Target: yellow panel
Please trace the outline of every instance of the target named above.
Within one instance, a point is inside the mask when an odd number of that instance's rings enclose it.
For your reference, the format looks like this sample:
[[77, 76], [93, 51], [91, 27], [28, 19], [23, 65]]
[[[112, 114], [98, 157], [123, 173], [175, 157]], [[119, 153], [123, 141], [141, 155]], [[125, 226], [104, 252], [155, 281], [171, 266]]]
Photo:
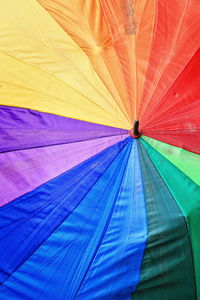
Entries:
[[0, 105], [4, 105], [28, 108], [60, 115], [73, 118], [101, 124], [123, 128], [128, 128], [128, 124], [122, 122], [107, 112], [99, 106], [61, 81], [41, 70], [35, 67], [22, 62], [1, 52], [0, 53]]
[[[61, 0], [37, 0], [53, 17], [58, 23], [77, 43], [87, 54], [99, 76], [108, 88], [113, 97], [119, 105], [123, 112], [125, 108], [132, 122], [137, 116], [137, 112], [142, 94], [151, 46], [156, 10], [156, 0], [75, 0], [71, 1]], [[122, 102], [118, 99], [116, 92], [120, 95]]]
[[[10, 103], [2, 103], [4, 104], [31, 107], [38, 110], [41, 110], [89, 121], [105, 124], [126, 128], [130, 128], [131, 124], [124, 112], [120, 108], [104, 84], [96, 73], [90, 61], [84, 52], [45, 10], [42, 6], [35, 1], [31, 0], [17, 0], [17, 6], [15, 0], [0, 1], [0, 50], [18, 59], [18, 62], [13, 72], [26, 68], [26, 76], [34, 76], [37, 83], [42, 85], [40, 69], [44, 71], [42, 76], [47, 77], [46, 80], [50, 82], [55, 82], [59, 86], [61, 85], [64, 92], [62, 97], [63, 105], [62, 110], [52, 110], [55, 104], [46, 102], [37, 107], [36, 102], [29, 104], [27, 100], [22, 98]], [[30, 80], [27, 84], [26, 78], [23, 78], [21, 84], [24, 89], [29, 88]], [[49, 94], [51, 88], [44, 92], [55, 101], [56, 94]], [[69, 101], [72, 101], [76, 109], [69, 109]], [[87, 110], [92, 111], [93, 116], [86, 114]], [[40, 93], [40, 89], [35, 86], [34, 91]], [[99, 114], [98, 121], [94, 118], [94, 114]], [[82, 110], [82, 114], [73, 112], [78, 110]], [[20, 61], [27, 64], [20, 66]], [[33, 69], [30, 65], [38, 67]], [[13, 85], [12, 80], [8, 84]], [[83, 108], [83, 104], [89, 106]], [[12, 61], [11, 65], [17, 63]], [[68, 96], [67, 91], [71, 92]], [[63, 85], [59, 80], [63, 81]], [[2, 65], [0, 61], [1, 70]], [[71, 98], [72, 94], [74, 98]]]
[[[115, 49], [106, 17], [101, 8], [101, 0], [75, 0], [71, 1], [61, 0], [37, 0], [52, 16], [58, 23], [76, 42], [85, 52], [88, 56], [95, 69], [117, 103], [129, 120], [131, 116], [131, 112], [130, 110], [131, 106], [129, 97], [125, 83], [124, 76], [120, 61]], [[126, 57], [126, 53], [124, 53], [122, 57]]]

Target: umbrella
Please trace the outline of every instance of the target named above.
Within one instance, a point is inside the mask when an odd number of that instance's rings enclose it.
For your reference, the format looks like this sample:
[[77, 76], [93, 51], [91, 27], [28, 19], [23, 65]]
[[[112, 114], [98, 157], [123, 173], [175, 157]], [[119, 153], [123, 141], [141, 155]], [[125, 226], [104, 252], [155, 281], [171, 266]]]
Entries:
[[200, 51], [199, 47], [200, 33], [199, 13], [200, 4], [199, 0], [72, 0], [0, 0], [0, 183], [0, 240], [0, 299], [61, 299], [114, 299], [177, 300], [200, 299], [200, 229], [199, 225], [200, 211], [200, 109], [199, 103], [200, 89]]

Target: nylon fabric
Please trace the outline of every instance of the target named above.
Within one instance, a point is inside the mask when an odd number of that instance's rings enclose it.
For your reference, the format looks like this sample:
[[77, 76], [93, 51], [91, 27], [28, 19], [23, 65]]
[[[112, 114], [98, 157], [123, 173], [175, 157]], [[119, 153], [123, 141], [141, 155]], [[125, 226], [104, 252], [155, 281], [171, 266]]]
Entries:
[[129, 134], [127, 130], [85, 122], [77, 120], [32, 110], [13, 107], [0, 106], [0, 152], [26, 149], [31, 148], [70, 143], [80, 141], [85, 141], [98, 138], [113, 136], [118, 136], [122, 138], [125, 134]]
[[132, 299], [137, 300], [145, 299], [146, 300], [158, 299], [167, 300], [174, 300], [181, 299], [185, 300], [192, 299], [196, 299], [196, 291], [192, 253], [186, 221], [180, 209], [165, 183], [147, 154], [145, 149], [142, 144], [138, 141], [143, 184], [147, 212], [148, 228], [148, 239], [142, 265], [140, 283], [135, 293], [133, 294]]
[[200, 4], [199, 0], [189, 1], [157, 0], [156, 15], [156, 19], [154, 33], [147, 71], [145, 76], [146, 78], [139, 110], [139, 118], [141, 121], [141, 126], [148, 121], [148, 117], [152, 115], [151, 111], [159, 99], [164, 96], [168, 89], [173, 83], [184, 69], [185, 67], [199, 48], [200, 33], [199, 16]]
[[54, 146], [23, 150], [19, 151], [13, 151], [0, 154], [0, 164], [1, 168], [0, 175], [0, 180], [1, 184], [5, 188], [0, 190], [0, 206], [1, 206], [33, 190], [42, 184], [63, 173], [109, 147], [128, 137], [121, 135], [123, 136], [118, 136], [95, 139], [84, 141]]
[[50, 113], [91, 122], [122, 128], [130, 128], [129, 125], [124, 127], [124, 123], [120, 121], [102, 108], [59, 80], [41, 70], [37, 69], [33, 66], [20, 62], [14, 58], [0, 52], [0, 60], [1, 64], [0, 73], [0, 83], [1, 87], [0, 104], [8, 106], [22, 107]]
[[135, 13], [135, 18], [137, 26], [136, 39], [136, 45], [135, 52], [137, 65], [136, 63], [136, 70], [137, 78], [136, 76], [137, 86], [136, 112], [136, 119], [140, 118], [139, 117], [139, 108], [141, 104], [142, 94], [144, 87], [149, 60], [149, 57], [151, 52], [152, 42], [154, 38], [154, 30], [156, 22], [156, 17], [157, 1], [155, 0], [149, 1], [151, 0], [146, 0], [143, 7], [141, 4], [141, 1], [136, 0], [136, 7], [138, 6], [139, 13]]
[[194, 182], [171, 163], [165, 158], [155, 150], [147, 143], [143, 139], [141, 141], [147, 152], [166, 184], [175, 199], [181, 210], [186, 219], [189, 233], [191, 241], [194, 263], [197, 291], [197, 298], [200, 299], [200, 230], [198, 225], [200, 216], [200, 187], [195, 184]]
[[166, 93], [159, 99], [156, 104], [149, 113], [148, 119], [142, 121], [142, 134], [182, 148], [200, 154], [200, 137], [199, 133], [200, 125], [200, 112], [199, 107], [200, 91], [200, 87], [199, 83], [200, 79], [199, 69], [200, 65], [200, 48], [198, 50], [174, 82], [168, 89]]
[[[13, 273], [11, 277], [6, 280], [0, 290], [1, 295], [9, 299], [13, 298], [20, 299], [24, 297], [32, 299], [62, 299], [64, 298], [71, 299], [75, 298], [84, 277], [100, 245], [109, 225], [124, 176], [131, 151], [132, 144], [130, 141], [122, 150], [110, 166], [99, 179], [90, 191], [73, 211], [70, 215], [53, 233], [24, 263], [20, 268]], [[118, 172], [118, 176], [116, 178], [116, 172]], [[90, 180], [93, 178], [88, 176]]]
[[189, 130], [189, 132], [186, 128], [185, 130], [170, 130], [172, 131], [166, 130], [153, 131], [151, 132], [146, 130], [142, 131], [144, 135], [149, 137], [153, 139], [159, 140], [166, 143], [179, 147], [197, 154], [200, 154], [200, 149], [199, 144], [200, 146], [200, 140], [199, 129], [193, 129]]
[[170, 145], [150, 138], [143, 136], [142, 137], [143, 141], [144, 140], [150, 145], [157, 151], [161, 154], [174, 165], [178, 168], [186, 175], [192, 179], [196, 184], [200, 186], [200, 178], [199, 174], [200, 166], [200, 159], [199, 155], [192, 153], [180, 148], [176, 147]]
[[[120, 107], [123, 107], [128, 113], [132, 123], [136, 115], [136, 108], [144, 82], [148, 59], [151, 47], [151, 41], [153, 37], [153, 28], [155, 20], [155, 8], [156, 0], [129, 1], [119, 1], [93, 0], [84, 1], [77, 0], [72, 2], [61, 0], [54, 1], [50, 0], [37, 0], [53, 17], [87, 54], [96, 71]], [[82, 22], [80, 26], [80, 18]]]
[[[132, 121], [137, 118], [137, 113], [138, 83], [142, 83], [140, 78], [144, 78], [144, 69], [141, 68], [141, 57], [143, 60], [149, 50], [149, 42], [152, 37], [152, 32], [154, 20], [154, 7], [155, 1], [151, 1], [150, 0], [146, 8], [147, 1], [143, 0], [137, 1], [121, 0], [117, 2], [112, 0], [101, 0], [100, 2], [113, 42], [115, 52], [118, 58], [121, 71], [129, 100], [129, 106], [132, 117]], [[144, 48], [144, 44], [141, 45], [141, 31], [143, 35], [148, 27], [148, 35], [146, 38], [145, 51], [140, 49]], [[146, 17], [146, 28], [141, 28], [142, 22], [140, 22], [142, 18], [142, 13], [144, 13], [143, 17]], [[148, 9], [148, 14], [146, 13], [146, 9]], [[139, 22], [140, 28], [138, 25]]]
[[[200, 91], [199, 83], [200, 77], [199, 71], [200, 59], [200, 48], [199, 48], [188, 63], [180, 73], [172, 85], [169, 86], [165, 94], [158, 100], [156, 104], [151, 111], [146, 122], [143, 119], [143, 128], [150, 131], [153, 129], [156, 130], [169, 129], [173, 126], [174, 129], [185, 129], [189, 130], [197, 128], [199, 124], [194, 122], [193, 116], [191, 116], [190, 123], [190, 128], [186, 118], [181, 117], [181, 112], [187, 112], [187, 116], [190, 117], [190, 108], [192, 108], [193, 102], [199, 101]], [[184, 107], [188, 107], [184, 110], [180, 109]], [[179, 122], [179, 117], [181, 119]]]
[[79, 299], [131, 299], [131, 292], [133, 292], [139, 282], [141, 265], [147, 236], [146, 211], [139, 161], [139, 157], [136, 140], [133, 143], [123, 180], [121, 184], [119, 193], [117, 197], [115, 208], [107, 230], [96, 255], [80, 288], [76, 298]]
[[[22, 76], [18, 88], [13, 86], [13, 78], [2, 75], [2, 89], [3, 95], [1, 103], [6, 105], [26, 107], [69, 117], [120, 128], [131, 129], [134, 118], [140, 118], [142, 127], [149, 122], [149, 117], [164, 118], [163, 110], [159, 111], [156, 107], [169, 99], [168, 94], [169, 90], [174, 93], [174, 97], [186, 101], [184, 73], [199, 48], [199, 32], [198, 12], [199, 4], [198, 0], [176, 3], [172, 0], [160, 0], [124, 1], [120, 0], [117, 5], [114, 1], [100, 0], [80, 0], [69, 1], [59, 0], [46, 0], [30, 1], [20, 0], [20, 6], [13, 10], [14, 0], [9, 0], [2, 4], [1, 15], [2, 23], [1, 40], [2, 62], [1, 69], [7, 74], [7, 68], [12, 70], [15, 78], [25, 71], [31, 76], [31, 80], [44, 87], [43, 91], [35, 89]], [[6, 53], [10, 58], [16, 59], [20, 65], [4, 63]], [[180, 85], [182, 89], [181, 95], [174, 90], [174, 82], [178, 81], [182, 78]], [[184, 124], [188, 128], [187, 116], [180, 113], [178, 123], [184, 118]], [[197, 90], [194, 81], [190, 79], [188, 84], [193, 83], [191, 90]], [[61, 93], [57, 99], [53, 85]], [[38, 71], [38, 76], [32, 73], [31, 67]], [[6, 94], [6, 90], [10, 90], [11, 98]], [[74, 103], [74, 111], [72, 107], [72, 99], [76, 99]], [[31, 18], [32, 14], [36, 14], [38, 18]], [[48, 79], [42, 81], [42, 75]], [[187, 92], [188, 98], [193, 93]], [[42, 98], [39, 102], [39, 93]], [[23, 15], [20, 7], [23, 7]], [[18, 99], [20, 93], [22, 99]], [[9, 35], [13, 38], [8, 40]], [[37, 96], [33, 92], [37, 92]]]
[[[80, 98], [85, 99], [87, 107], [94, 108], [93, 113], [97, 112], [99, 106], [108, 113], [119, 120], [125, 125], [129, 122], [124, 114], [94, 70], [88, 58], [84, 52], [44, 9], [34, 0], [18, 0], [18, 5], [16, 6], [15, 0], [9, 0], [0, 4], [0, 17], [1, 21], [0, 28], [0, 51], [16, 59], [20, 65], [22, 63], [21, 68], [14, 65], [12, 67], [12, 74], [16, 74], [22, 67], [24, 75], [33, 80], [35, 80], [38, 87], [37, 92], [40, 91], [40, 85], [44, 87], [46, 94], [51, 91], [50, 95], [55, 100], [51, 86], [58, 85], [59, 81], [61, 86], [65, 86], [70, 88], [65, 96], [63, 95], [62, 99], [66, 105], [62, 105], [62, 110], [55, 111], [47, 101], [45, 111], [62, 115], [69, 117], [74, 117], [68, 106], [65, 98], [70, 98], [70, 93], [72, 97], [72, 88], [76, 92], [73, 98], [73, 105], [80, 106]], [[44, 77], [48, 77], [50, 81], [48, 87], [40, 79], [41, 69]], [[20, 106], [26, 107], [27, 99], [21, 90], [21, 97], [23, 101]], [[82, 108], [82, 117], [75, 117], [88, 121], [92, 121], [87, 116]], [[29, 86], [26, 78], [21, 77], [20, 86]], [[1, 61], [1, 68], [5, 75], [8, 68], [11, 68], [9, 65], [5, 66]], [[36, 72], [35, 77], [31, 77], [31, 68], [28, 67], [33, 65]], [[2, 80], [7, 81], [12, 86], [13, 80], [2, 76]], [[14, 98], [10, 105], [17, 106], [17, 99]], [[9, 103], [2, 99], [1, 104], [9, 105]], [[36, 109], [43, 111], [40, 105]], [[1, 56], [1, 60], [6, 59]], [[104, 114], [102, 113], [102, 119]]]
[[[39, 3], [47, 10], [58, 23], [76, 42], [85, 52], [88, 56], [94, 68], [110, 92], [121, 108], [127, 112], [131, 121], [130, 106], [129, 100], [127, 96], [123, 78], [121, 74], [122, 73], [120, 68], [118, 58], [112, 46], [112, 42], [108, 27], [101, 9], [99, 0], [89, 0], [86, 2], [82, 0], [74, 0], [73, 2], [61, 0], [56, 1], [48, 0], [38, 0]], [[80, 22], [81, 18], [81, 27], [79, 26]]]
[[126, 140], [118, 143], [98, 154], [69, 171], [42, 185], [36, 189], [22, 196], [0, 208], [0, 238], [4, 241], [0, 246], [0, 278], [2, 282], [16, 270], [40, 245], [73, 211], [102, 175], [115, 158], [131, 139]]
[[[125, 88], [121, 79], [117, 74], [121, 74], [116, 54], [112, 47], [112, 42], [110, 36], [104, 17], [100, 8], [99, 0], [87, 0], [86, 2], [82, 0], [74, 0], [73, 2], [60, 0], [55, 1], [49, 0], [37, 0], [59, 24], [85, 52], [88, 56], [95, 70], [123, 112], [127, 113], [130, 121], [130, 114], [128, 109], [128, 102]], [[80, 18], [81, 20], [81, 27], [80, 24]]]
[[[200, 299], [200, 180], [199, 176], [200, 164], [200, 112], [199, 108], [200, 92], [200, 24], [199, 19], [200, 1], [196, 0], [67, 0], [8, 0], [0, 2], [0, 222], [0, 299], [5, 300], [39, 299], [44, 300], [63, 299], [98, 300], [104, 299], [129, 300], [193, 300]], [[138, 138], [133, 140], [136, 124], [140, 124]]]

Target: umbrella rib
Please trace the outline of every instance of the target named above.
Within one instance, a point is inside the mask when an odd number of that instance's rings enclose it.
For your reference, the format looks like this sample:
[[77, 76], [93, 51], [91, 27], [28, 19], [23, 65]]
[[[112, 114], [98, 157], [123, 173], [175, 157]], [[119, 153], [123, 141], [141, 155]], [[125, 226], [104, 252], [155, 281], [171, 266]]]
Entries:
[[2, 153], [6, 153], [19, 151], [33, 149], [44, 148], [54, 146], [63, 145], [72, 144], [80, 142], [84, 142], [97, 139], [99, 140], [105, 138], [121, 136], [121, 135], [124, 136], [124, 139], [121, 140], [127, 139], [125, 138], [129, 136], [128, 134], [118, 134], [114, 135], [111, 135], [91, 138], [87, 139], [83, 139], [75, 141], [64, 142], [53, 144], [49, 144], [37, 146], [30, 147], [26, 148], [22, 148], [9, 150], [1, 151], [0, 154]]

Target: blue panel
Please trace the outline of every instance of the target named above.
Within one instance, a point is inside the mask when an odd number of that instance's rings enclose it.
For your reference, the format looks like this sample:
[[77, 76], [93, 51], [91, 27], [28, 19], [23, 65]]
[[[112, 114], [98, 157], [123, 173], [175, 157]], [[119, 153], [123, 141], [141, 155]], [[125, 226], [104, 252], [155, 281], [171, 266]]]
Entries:
[[118, 195], [116, 195], [116, 203], [110, 223], [95, 257], [80, 288], [77, 299], [114, 299], [125, 300], [131, 298], [131, 293], [135, 290], [140, 278], [140, 270], [147, 237], [147, 225], [145, 203], [142, 184], [137, 146], [137, 142], [134, 141], [126, 170]]
[[57, 228], [76, 207], [81, 201], [96, 182], [102, 175], [118, 154], [131, 139], [129, 138], [105, 150], [78, 166], [43, 185], [31, 192], [0, 208], [0, 237], [1, 241], [0, 248], [0, 278], [2, 282], [32, 254], [44, 240], [48, 238], [51, 233]]
[[[89, 192], [74, 210], [71, 214], [33, 254], [25, 263], [4, 282], [4, 286], [1, 289], [1, 299], [74, 299], [82, 283], [104, 237], [110, 222], [123, 179], [132, 146], [131, 140], [122, 150], [110, 166], [106, 170]], [[71, 196], [71, 201], [78, 196], [76, 193]]]
[[[49, 299], [68, 299], [130, 299], [130, 294], [135, 288], [139, 280], [140, 268], [146, 240], [146, 217], [137, 148], [132, 139], [122, 150], [100, 178], [70, 215], [52, 234], [24, 263], [11, 277], [6, 280], [0, 294], [2, 299]], [[71, 195], [71, 202], [77, 195], [76, 193]], [[124, 292], [120, 293], [123, 288]]]

